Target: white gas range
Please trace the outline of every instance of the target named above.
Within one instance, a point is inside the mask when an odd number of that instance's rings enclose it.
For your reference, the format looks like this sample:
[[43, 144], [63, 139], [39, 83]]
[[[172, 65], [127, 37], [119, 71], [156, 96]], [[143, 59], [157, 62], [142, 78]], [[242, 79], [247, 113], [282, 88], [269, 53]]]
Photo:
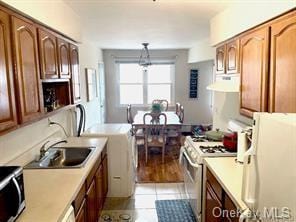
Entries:
[[187, 136], [183, 147], [186, 153], [193, 163], [198, 164], [203, 164], [203, 159], [206, 157], [217, 157], [226, 156], [224, 157], [231, 156], [236, 156], [236, 152], [230, 152], [224, 147], [222, 142], [216, 141], [210, 141], [206, 139], [202, 139], [198, 137]]
[[[203, 178], [203, 166], [204, 158], [209, 157], [225, 157], [236, 156], [238, 153], [228, 151], [223, 145], [222, 141], [209, 141], [206, 137], [201, 137], [187, 136], [185, 140], [184, 144], [181, 149], [180, 156], [180, 162], [182, 166], [184, 178], [185, 192], [193, 211], [194, 212], [198, 222], [202, 222], [202, 210]], [[238, 132], [238, 131], [244, 129], [239, 127], [232, 121], [228, 126], [236, 126], [234, 127], [228, 127], [229, 130]]]

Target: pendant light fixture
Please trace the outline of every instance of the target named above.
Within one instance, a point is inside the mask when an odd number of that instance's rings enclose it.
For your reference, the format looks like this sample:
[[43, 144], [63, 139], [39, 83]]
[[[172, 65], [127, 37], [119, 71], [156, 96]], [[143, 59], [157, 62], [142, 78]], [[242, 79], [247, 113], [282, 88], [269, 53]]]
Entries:
[[143, 50], [142, 48], [141, 53], [139, 61], [139, 65], [143, 67], [144, 70], [147, 70], [148, 66], [152, 65], [151, 62], [149, 53], [148, 48], [149, 43], [142, 43], [143, 47]]

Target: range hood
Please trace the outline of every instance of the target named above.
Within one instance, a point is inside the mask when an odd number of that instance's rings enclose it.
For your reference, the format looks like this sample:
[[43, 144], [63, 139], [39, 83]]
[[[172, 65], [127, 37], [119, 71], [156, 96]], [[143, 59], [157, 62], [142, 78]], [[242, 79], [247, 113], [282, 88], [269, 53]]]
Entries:
[[206, 87], [209, 90], [220, 92], [239, 92], [240, 81], [238, 73], [234, 75], [217, 75], [216, 78], [215, 82]]

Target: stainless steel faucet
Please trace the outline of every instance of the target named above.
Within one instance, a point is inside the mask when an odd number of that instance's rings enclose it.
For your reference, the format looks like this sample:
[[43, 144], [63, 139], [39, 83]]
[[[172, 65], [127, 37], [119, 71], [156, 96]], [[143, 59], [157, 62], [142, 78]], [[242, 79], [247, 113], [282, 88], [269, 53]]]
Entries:
[[46, 149], [46, 144], [47, 144], [51, 141], [47, 141], [41, 146], [40, 151], [40, 159], [42, 159], [45, 155], [48, 149], [58, 144], [63, 143], [67, 143], [67, 140], [63, 140], [59, 141], [56, 141], [58, 142], [54, 143], [48, 147]]

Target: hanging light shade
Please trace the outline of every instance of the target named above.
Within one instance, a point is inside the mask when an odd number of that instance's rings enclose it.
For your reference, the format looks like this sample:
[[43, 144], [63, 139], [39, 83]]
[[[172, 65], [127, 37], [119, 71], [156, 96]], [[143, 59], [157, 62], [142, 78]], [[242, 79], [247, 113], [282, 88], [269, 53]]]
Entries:
[[148, 47], [149, 43], [142, 43], [143, 47], [143, 50], [142, 48], [141, 53], [139, 61], [139, 65], [143, 67], [145, 69], [149, 66], [151, 65], [150, 55], [149, 54]]

